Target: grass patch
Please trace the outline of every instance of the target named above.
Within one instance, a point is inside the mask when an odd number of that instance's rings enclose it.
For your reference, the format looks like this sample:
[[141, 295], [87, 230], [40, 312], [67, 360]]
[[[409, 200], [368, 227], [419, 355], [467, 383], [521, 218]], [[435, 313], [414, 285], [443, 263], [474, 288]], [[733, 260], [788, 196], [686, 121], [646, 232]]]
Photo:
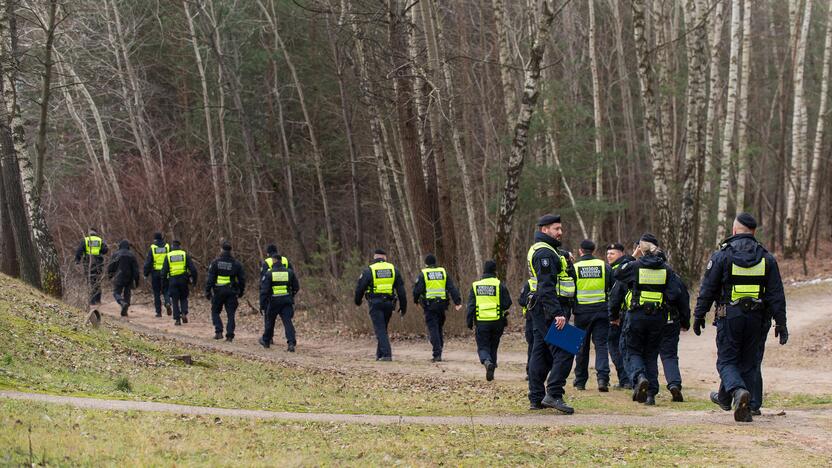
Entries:
[[[31, 427], [33, 463], [68, 465], [226, 465], [341, 466], [402, 464], [421, 466], [447, 464], [466, 466], [516, 465], [579, 466], [625, 464], [642, 466], [695, 465], [744, 465], [755, 462], [754, 454], [767, 449], [771, 434], [752, 426], [648, 428], [630, 427], [523, 428], [511, 427], [333, 424], [286, 422], [145, 413], [85, 410], [58, 405], [4, 400], [0, 402], [0, 425], [8, 430], [0, 431], [0, 465], [19, 465], [29, 463], [29, 431]], [[799, 466], [824, 466], [830, 460], [799, 444], [789, 443], [788, 434], [777, 433], [786, 440], [776, 446], [778, 462]], [[742, 444], [731, 444], [737, 438], [742, 438]], [[708, 443], [702, 443], [703, 434], [707, 435]]]
[[123, 392], [129, 393], [132, 391], [132, 387], [128, 378], [126, 377], [120, 377], [116, 382], [116, 390]]

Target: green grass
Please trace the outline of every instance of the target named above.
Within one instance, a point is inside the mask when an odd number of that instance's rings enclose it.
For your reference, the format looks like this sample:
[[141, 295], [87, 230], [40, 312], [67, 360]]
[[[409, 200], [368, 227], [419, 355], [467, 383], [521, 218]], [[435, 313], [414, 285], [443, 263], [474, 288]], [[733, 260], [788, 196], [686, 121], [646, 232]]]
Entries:
[[286, 422], [145, 413], [83, 410], [59, 405], [0, 400], [0, 445], [0, 465], [21, 465], [29, 462], [64, 465], [210, 465], [354, 466], [403, 464], [421, 466], [445, 464], [466, 466], [517, 465], [577, 466], [620, 464], [641, 466], [696, 465], [732, 466], [761, 463], [760, 451], [776, 451], [778, 462], [801, 466], [825, 466], [830, 460], [800, 444], [772, 440], [762, 428], [729, 426], [709, 427], [699, 426], [663, 428], [617, 427], [530, 428], [510, 427], [334, 424]]

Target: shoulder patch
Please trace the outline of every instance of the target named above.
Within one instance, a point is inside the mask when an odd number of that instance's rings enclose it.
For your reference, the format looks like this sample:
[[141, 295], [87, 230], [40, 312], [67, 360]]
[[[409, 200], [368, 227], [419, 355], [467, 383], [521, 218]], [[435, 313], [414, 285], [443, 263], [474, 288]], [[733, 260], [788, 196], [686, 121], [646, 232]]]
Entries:
[[628, 268], [628, 267], [631, 262], [626, 262], [628, 263], [624, 263], [621, 267], [622, 270]]
[[550, 264], [549, 259], [547, 258], [543, 258], [541, 261], [541, 265], [544, 267], [548, 267]]
[[706, 269], [709, 270], [712, 268], [713, 264], [713, 260], [709, 260], [708, 265], [707, 263]]

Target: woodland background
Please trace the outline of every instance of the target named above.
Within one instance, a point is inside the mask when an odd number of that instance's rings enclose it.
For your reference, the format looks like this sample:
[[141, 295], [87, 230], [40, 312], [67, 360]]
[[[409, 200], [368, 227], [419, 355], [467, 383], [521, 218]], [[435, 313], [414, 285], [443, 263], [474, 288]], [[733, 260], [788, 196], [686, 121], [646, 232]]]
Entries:
[[228, 238], [253, 279], [267, 243], [275, 243], [296, 266], [311, 305], [349, 302], [356, 275], [374, 247], [386, 248], [411, 285], [426, 253], [434, 252], [462, 286], [476, 277], [484, 258], [495, 258], [518, 290], [525, 273], [525, 256], [538, 215], [552, 211], [564, 216], [565, 246], [575, 252], [581, 239], [629, 244], [646, 230], [657, 233], [675, 269], [694, 285], [710, 252], [730, 231], [730, 221], [739, 210], [751, 211], [763, 225], [758, 236], [769, 249], [806, 265], [832, 234], [828, 89], [832, 46], [832, 7], [822, 0], [94, 0], [0, 0], [0, 150], [0, 269], [58, 295], [79, 272], [72, 262], [73, 251], [89, 227], [96, 226], [113, 249], [119, 239], [129, 239], [142, 257], [155, 231], [180, 239], [202, 269], [218, 251], [220, 239]]

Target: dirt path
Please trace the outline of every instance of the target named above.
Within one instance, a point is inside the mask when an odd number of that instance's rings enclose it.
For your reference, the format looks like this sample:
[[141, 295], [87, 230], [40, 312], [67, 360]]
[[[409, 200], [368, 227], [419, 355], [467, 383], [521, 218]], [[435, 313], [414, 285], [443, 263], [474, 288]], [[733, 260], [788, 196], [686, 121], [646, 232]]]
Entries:
[[[706, 411], [668, 412], [650, 416], [584, 414], [580, 415], [560, 416], [550, 413], [516, 416], [495, 415], [483, 416], [408, 416], [384, 415], [280, 412], [182, 405], [141, 401], [131, 401], [73, 397], [11, 391], [0, 391], [0, 398], [66, 405], [79, 408], [116, 411], [138, 411], [209, 416], [329, 423], [353, 423], [378, 425], [397, 424], [432, 425], [467, 425], [471, 424], [491, 426], [634, 426], [661, 427], [702, 424], [711, 425], [737, 425], [719, 411]], [[824, 425], [832, 416], [832, 409], [818, 410], [796, 410], [777, 414], [771, 413], [756, 417], [753, 424], [739, 423], [763, 429], [788, 429], [798, 426], [802, 428], [815, 430], [819, 440], [825, 439], [827, 445], [832, 443], [831, 435], [824, 429]]]
[[[394, 362], [379, 363], [374, 360], [375, 339], [299, 334], [297, 353], [286, 353], [280, 325], [275, 331], [275, 345], [267, 351], [257, 344], [261, 320], [259, 315], [238, 316], [238, 329], [233, 343], [213, 340], [213, 327], [204, 305], [193, 306], [189, 324], [176, 327], [170, 317], [155, 318], [150, 305], [133, 305], [127, 319], [119, 317], [117, 305], [111, 302], [100, 307], [106, 320], [122, 321], [131, 328], [150, 335], [175, 339], [184, 342], [230, 352], [320, 368], [361, 369], [375, 372], [426, 375], [460, 378], [482, 378], [483, 370], [477, 359], [473, 337], [448, 339], [442, 363], [430, 363], [430, 346], [426, 340], [393, 341]], [[788, 296], [790, 343], [782, 348], [772, 334], [768, 337], [764, 376], [767, 391], [824, 394], [832, 394], [832, 364], [832, 360], [822, 354], [815, 362], [807, 362], [801, 351], [801, 336], [809, 334], [826, 325], [832, 309], [832, 285], [808, 290], [790, 289]], [[681, 369], [686, 387], [699, 389], [704, 393], [717, 385], [715, 330], [709, 323], [702, 336], [697, 337], [691, 331], [682, 335], [679, 349]], [[500, 366], [496, 375], [497, 380], [508, 381], [523, 385], [526, 351], [522, 335], [516, 333], [505, 336], [500, 351]]]

